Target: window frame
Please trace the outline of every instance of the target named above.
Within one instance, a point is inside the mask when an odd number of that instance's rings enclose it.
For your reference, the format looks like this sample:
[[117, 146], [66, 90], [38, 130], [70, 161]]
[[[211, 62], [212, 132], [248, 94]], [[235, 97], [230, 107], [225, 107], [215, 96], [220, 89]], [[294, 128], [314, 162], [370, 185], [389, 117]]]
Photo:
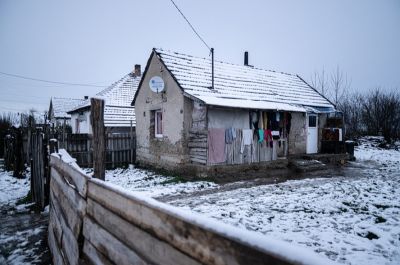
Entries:
[[[308, 115], [308, 128], [317, 128], [318, 122], [318, 120], [317, 115], [313, 114], [312, 115]], [[314, 126], [310, 125], [311, 119], [311, 118], [313, 119], [312, 123], [316, 122], [315, 123]]]
[[[163, 130], [164, 132], [163, 123], [163, 113], [161, 109], [154, 111], [154, 125], [155, 131], [154, 129], [155, 138], [162, 138], [163, 136]], [[158, 114], [161, 114], [161, 134], [158, 133], [158, 128], [159, 124], [158, 119]]]

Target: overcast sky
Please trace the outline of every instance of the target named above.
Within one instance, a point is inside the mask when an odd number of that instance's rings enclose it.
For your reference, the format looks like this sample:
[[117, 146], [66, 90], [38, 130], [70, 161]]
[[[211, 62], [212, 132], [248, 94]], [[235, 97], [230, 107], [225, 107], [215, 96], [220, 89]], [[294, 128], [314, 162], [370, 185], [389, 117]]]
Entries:
[[[387, 90], [400, 89], [400, 0], [372, 1], [363, 0], [357, 1], [338, 0], [326, 1], [265, 1], [204, 0], [200, 1], [174, 0], [210, 46], [215, 48], [215, 56], [217, 60], [239, 64], [243, 64], [243, 51], [249, 51], [251, 64], [255, 67], [298, 74], [308, 81], [314, 72], [324, 70], [329, 73], [338, 66], [350, 77], [352, 89], [360, 91], [367, 91], [379, 86]], [[207, 58], [210, 53], [194, 34], [169, 0], [125, 1], [46, 1], [42, 0], [30, 1], [0, 0], [0, 72], [47, 80], [108, 86], [132, 70], [135, 64], [141, 64], [143, 69], [153, 47], [157, 47]], [[14, 78], [0, 74], [0, 111], [23, 111], [33, 107], [39, 110], [48, 109], [50, 96], [78, 98], [94, 94], [103, 88], [97, 87], [58, 85]]]

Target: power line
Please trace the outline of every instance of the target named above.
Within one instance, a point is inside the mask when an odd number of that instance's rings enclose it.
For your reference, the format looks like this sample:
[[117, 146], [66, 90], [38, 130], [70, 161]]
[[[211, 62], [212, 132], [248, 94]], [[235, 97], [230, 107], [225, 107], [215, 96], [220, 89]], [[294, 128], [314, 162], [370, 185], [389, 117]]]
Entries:
[[41, 79], [35, 78], [19, 75], [2, 72], [0, 70], [0, 74], [13, 77], [27, 80], [31, 80], [35, 81], [48, 83], [65, 85], [76, 86], [83, 86], [94, 87], [98, 87], [103, 88], [107, 86], [103, 86], [91, 84], [73, 83], [65, 82], [53, 81]]
[[211, 48], [209, 46], [199, 34], [192, 25], [182, 12], [179, 8], [175, 3], [173, 0], [170, 0], [175, 7], [182, 16], [186, 21], [193, 31], [203, 43], [208, 49], [209, 50], [211, 51]]

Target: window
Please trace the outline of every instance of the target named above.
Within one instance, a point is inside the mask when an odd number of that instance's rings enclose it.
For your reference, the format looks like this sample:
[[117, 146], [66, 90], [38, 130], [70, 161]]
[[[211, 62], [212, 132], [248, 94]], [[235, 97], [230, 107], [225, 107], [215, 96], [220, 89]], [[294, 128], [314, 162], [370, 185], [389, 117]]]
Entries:
[[75, 122], [75, 132], [76, 134], [80, 133], [80, 123], [79, 119], [76, 119]]
[[310, 115], [309, 118], [309, 126], [307, 127], [316, 127], [317, 125], [316, 126], [317, 120], [317, 116], [313, 115]]
[[156, 110], [155, 113], [155, 137], [157, 137], [161, 138], [163, 135], [163, 128], [162, 115], [162, 111], [160, 110]]

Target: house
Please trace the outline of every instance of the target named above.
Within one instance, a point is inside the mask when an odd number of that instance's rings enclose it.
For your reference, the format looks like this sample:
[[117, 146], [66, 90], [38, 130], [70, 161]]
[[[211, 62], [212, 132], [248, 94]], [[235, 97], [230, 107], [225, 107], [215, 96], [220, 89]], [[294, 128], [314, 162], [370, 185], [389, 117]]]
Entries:
[[51, 125], [54, 126], [59, 126], [70, 125], [71, 117], [71, 115], [67, 113], [70, 110], [83, 103], [87, 98], [83, 99], [61, 98], [57, 97], [53, 97], [52, 99], [51, 97], [50, 104], [48, 114], [48, 119]]
[[[131, 127], [135, 127], [136, 123], [135, 114], [135, 108], [131, 106], [131, 100], [134, 96], [141, 78], [141, 69], [140, 65], [135, 65], [134, 71], [126, 75], [112, 85], [96, 94], [96, 96], [101, 97], [105, 99], [104, 116], [104, 124], [108, 133], [130, 132]], [[90, 99], [88, 99], [78, 106], [72, 109], [68, 112], [71, 116], [71, 120], [72, 132], [76, 134], [92, 134], [92, 128], [90, 120]]]
[[138, 163], [175, 171], [181, 171], [188, 167], [209, 169], [217, 165], [246, 165], [288, 157], [289, 155], [318, 153], [321, 148], [322, 130], [329, 116], [335, 112], [335, 106], [297, 75], [260, 69], [248, 65], [248, 53], [245, 54], [245, 65], [238, 65], [216, 61], [214, 65], [214, 87], [212, 80], [212, 60], [159, 49], [153, 49], [132, 103], [136, 110], [136, 135], [137, 139], [136, 156]]

